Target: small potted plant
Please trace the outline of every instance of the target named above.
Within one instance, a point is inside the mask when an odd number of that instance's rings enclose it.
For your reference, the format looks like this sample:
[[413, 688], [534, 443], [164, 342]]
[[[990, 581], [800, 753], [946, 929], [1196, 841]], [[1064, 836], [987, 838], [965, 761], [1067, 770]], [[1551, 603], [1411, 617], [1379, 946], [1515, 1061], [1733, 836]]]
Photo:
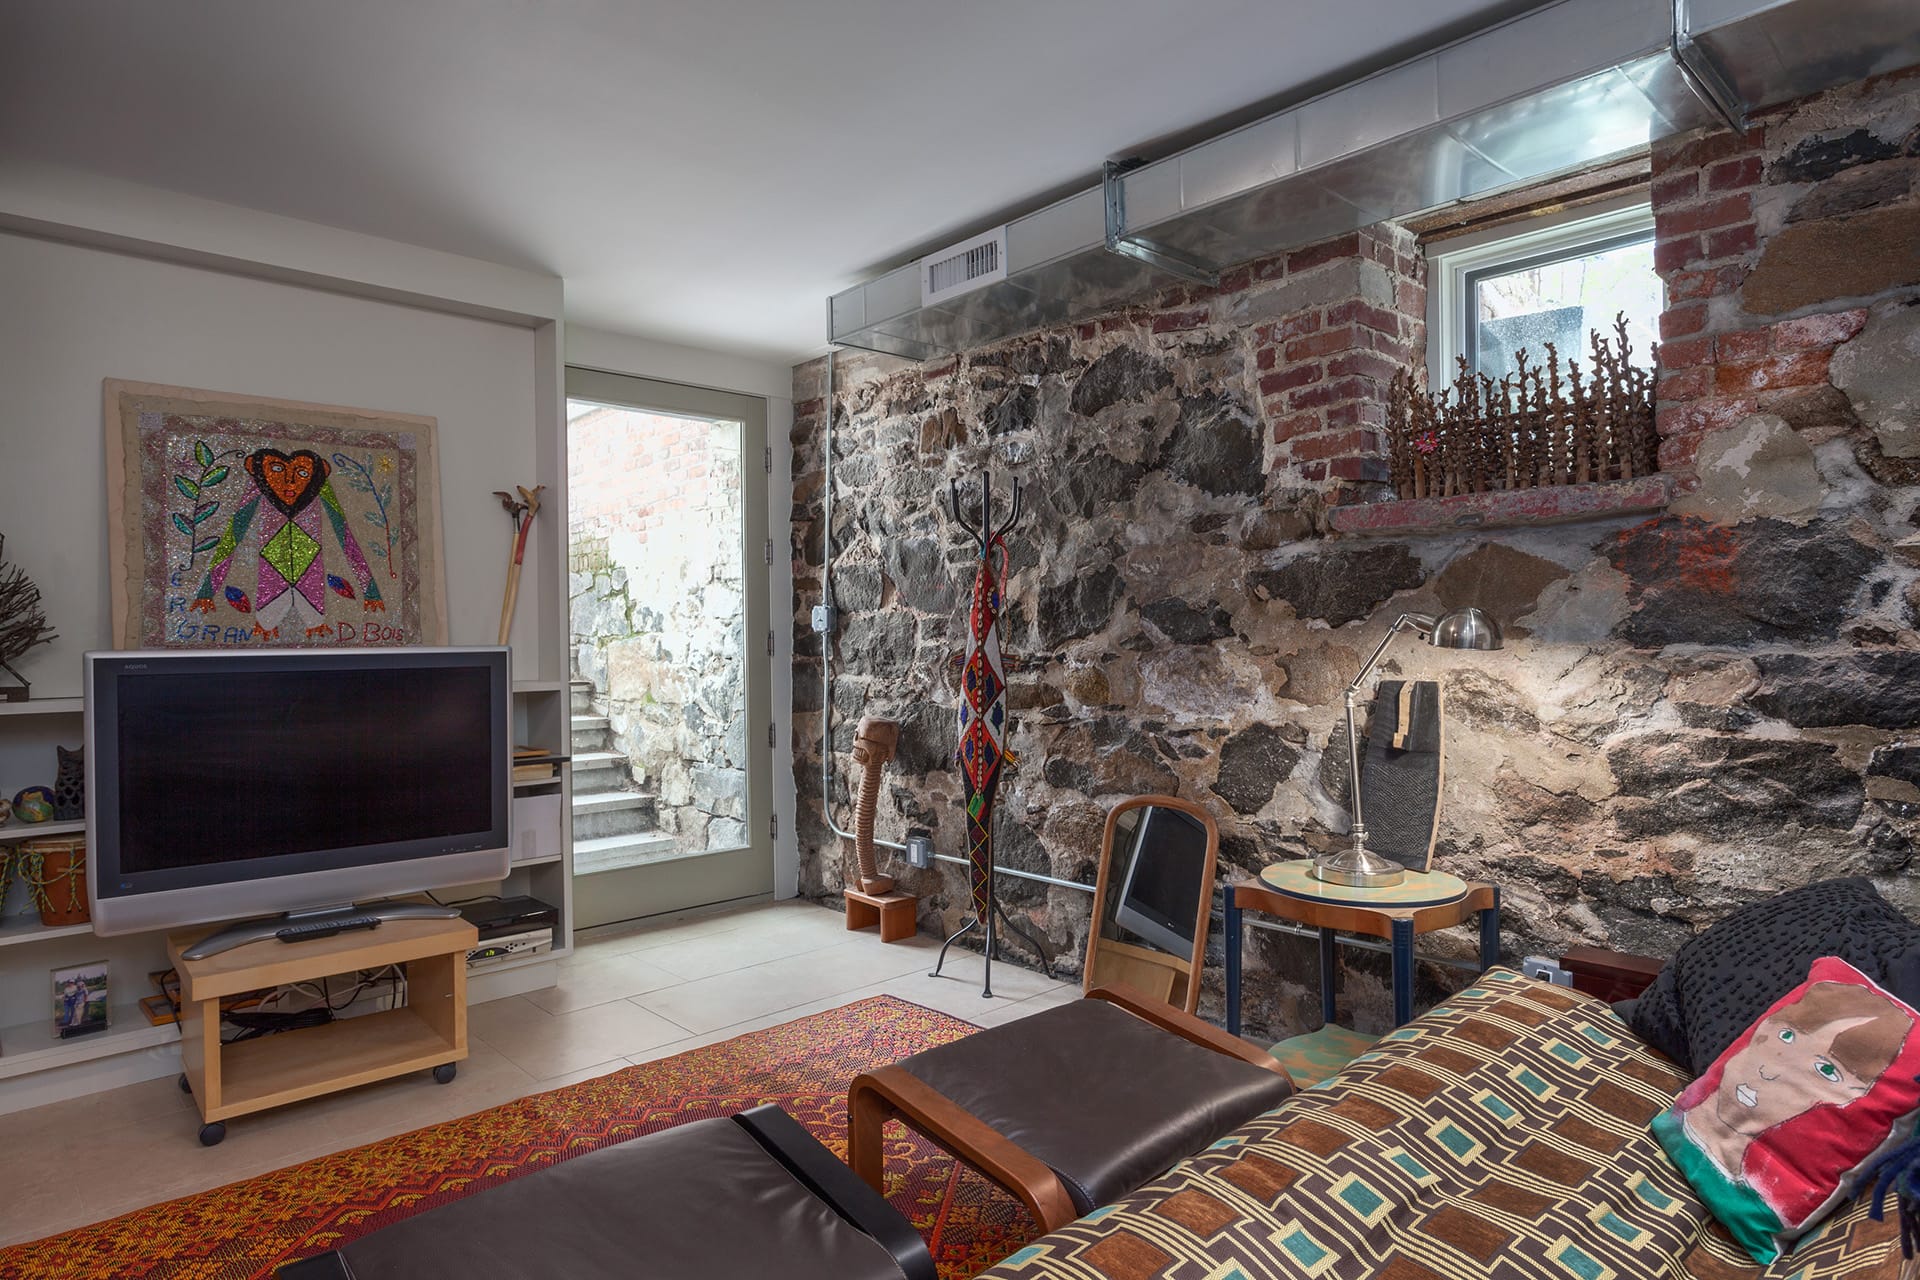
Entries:
[[30, 684], [12, 665], [33, 648], [57, 638], [45, 615], [39, 589], [21, 569], [4, 561], [4, 537], [0, 535], [0, 668], [19, 683], [9, 686], [0, 686], [0, 698], [9, 701], [25, 701], [30, 693]]

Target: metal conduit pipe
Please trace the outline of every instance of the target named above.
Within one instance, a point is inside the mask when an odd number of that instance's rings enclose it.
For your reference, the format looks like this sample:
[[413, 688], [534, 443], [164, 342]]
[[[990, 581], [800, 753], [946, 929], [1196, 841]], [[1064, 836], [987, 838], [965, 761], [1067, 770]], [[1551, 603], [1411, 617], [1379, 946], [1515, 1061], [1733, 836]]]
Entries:
[[[1297, 937], [1317, 940], [1321, 934], [1317, 928], [1242, 917], [1243, 928], [1255, 929]], [[1482, 970], [1476, 962], [1433, 957], [1422, 957], [1418, 962], [1438, 965], [1478, 975]], [[1351, 936], [1343, 940], [1345, 945], [1358, 949], [1385, 954], [1391, 954], [1391, 944], [1371, 939]]]
[[[830, 346], [826, 358], [824, 401], [823, 470], [822, 603], [830, 609], [833, 604], [831, 573], [833, 554], [832, 541], [834, 474], [832, 449], [834, 409], [834, 365], [836, 349]], [[831, 833], [845, 839], [857, 839], [855, 833], [844, 829], [835, 821], [832, 796], [833, 757], [832, 740], [833, 693], [832, 678], [831, 632], [819, 632], [821, 644], [822, 676], [821, 785], [822, 814]], [[875, 837], [873, 845], [904, 853], [906, 845]]]
[[[835, 348], [830, 347], [826, 359], [823, 442], [823, 480], [822, 603], [832, 606], [831, 568], [832, 564], [833, 468], [832, 440], [834, 409], [833, 391]], [[844, 829], [834, 820], [832, 797], [833, 758], [832, 741], [833, 690], [830, 633], [821, 633], [822, 663], [821, 796], [823, 817], [831, 833], [845, 839], [857, 839], [855, 833]], [[1092, 893], [1094, 886], [1012, 868], [996, 867], [995, 874]], [[875, 837], [873, 845], [904, 853], [904, 844]], [[953, 855], [935, 854], [935, 860], [965, 866], [968, 860]]]
[[[1092, 893], [1095, 891], [1095, 886], [1025, 871], [1015, 868], [996, 866], [993, 873], [997, 876], [1004, 876]], [[970, 865], [967, 859], [953, 855], [936, 853], [932, 856], [937, 860], [964, 866]]]

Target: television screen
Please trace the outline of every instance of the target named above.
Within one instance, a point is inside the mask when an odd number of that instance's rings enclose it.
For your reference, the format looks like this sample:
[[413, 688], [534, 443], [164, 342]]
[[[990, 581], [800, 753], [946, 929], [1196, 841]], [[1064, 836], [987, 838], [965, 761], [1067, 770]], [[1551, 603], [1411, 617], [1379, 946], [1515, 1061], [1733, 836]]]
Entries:
[[506, 649], [264, 652], [192, 654], [90, 654], [88, 658], [89, 845], [97, 932], [168, 927], [259, 912], [301, 909], [502, 876], [506, 869], [510, 744]]
[[1211, 892], [1211, 884], [1202, 883], [1206, 864], [1207, 836], [1203, 823], [1178, 809], [1147, 807], [1137, 829], [1115, 920], [1124, 928], [1172, 953], [1189, 952], [1202, 896]]

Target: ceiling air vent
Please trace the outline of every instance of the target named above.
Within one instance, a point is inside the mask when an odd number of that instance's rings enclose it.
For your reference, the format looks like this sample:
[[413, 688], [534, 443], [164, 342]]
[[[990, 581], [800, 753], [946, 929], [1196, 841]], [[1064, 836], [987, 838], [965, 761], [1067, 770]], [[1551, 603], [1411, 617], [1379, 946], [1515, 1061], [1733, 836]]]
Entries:
[[1007, 274], [1006, 225], [920, 259], [921, 305], [925, 307], [1005, 279]]

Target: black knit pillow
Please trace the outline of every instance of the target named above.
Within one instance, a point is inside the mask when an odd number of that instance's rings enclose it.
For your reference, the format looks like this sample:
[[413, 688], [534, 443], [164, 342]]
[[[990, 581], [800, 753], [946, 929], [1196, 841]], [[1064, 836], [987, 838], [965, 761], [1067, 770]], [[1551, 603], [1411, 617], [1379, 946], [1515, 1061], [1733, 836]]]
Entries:
[[1920, 1003], [1920, 929], [1882, 898], [1866, 878], [1825, 880], [1748, 906], [1718, 922], [1684, 944], [1627, 1014], [1632, 1030], [1696, 1076], [1704, 1072], [1767, 1008], [1805, 980], [1815, 958], [1837, 955], [1908, 1004]]

